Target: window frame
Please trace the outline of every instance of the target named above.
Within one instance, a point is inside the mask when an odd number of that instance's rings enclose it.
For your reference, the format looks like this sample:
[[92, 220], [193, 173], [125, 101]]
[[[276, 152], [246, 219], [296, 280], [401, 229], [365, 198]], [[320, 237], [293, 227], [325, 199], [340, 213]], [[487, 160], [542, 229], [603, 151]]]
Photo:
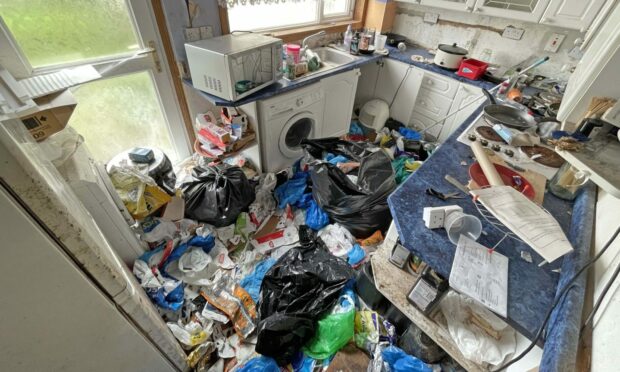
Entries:
[[[323, 30], [327, 32], [343, 32], [350, 23], [355, 28], [362, 27], [368, 0], [349, 0], [347, 14], [343, 13], [325, 16], [323, 6], [322, 0], [316, 2], [319, 19], [320, 20], [303, 24], [291, 25], [281, 27], [260, 29], [252, 31], [268, 34], [280, 38], [285, 42], [297, 41], [313, 33]], [[232, 31], [230, 27], [228, 8], [222, 7], [218, 5], [219, 15], [222, 32], [222, 34], [228, 34]]]

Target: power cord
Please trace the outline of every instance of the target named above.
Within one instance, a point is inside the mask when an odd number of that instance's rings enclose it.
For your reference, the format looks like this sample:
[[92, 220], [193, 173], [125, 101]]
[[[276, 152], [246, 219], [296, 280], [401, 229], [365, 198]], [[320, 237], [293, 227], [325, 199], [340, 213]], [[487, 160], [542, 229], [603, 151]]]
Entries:
[[620, 273], [620, 263], [616, 268], [608, 282], [607, 282], [600, 295], [589, 314], [586, 319], [586, 320], [581, 328], [580, 333], [582, 333], [585, 329], [593, 320], [596, 313], [601, 305], [604, 298], [610, 289], [613, 283], [616, 279]]
[[407, 69], [403, 78], [399, 84], [393, 97], [389, 105], [390, 110], [404, 82], [407, 78], [412, 68], [412, 66], [409, 66]]
[[620, 227], [618, 227], [615, 232], [598, 254], [579, 270], [568, 282], [562, 289], [545, 316], [543, 323], [537, 332], [534, 339], [531, 343], [520, 355], [498, 369], [492, 372], [497, 372], [505, 370], [510, 366], [514, 364], [528, 354], [531, 349], [535, 346], [542, 335], [549, 321], [551, 315], [553, 311], [563, 298], [566, 293], [572, 288], [574, 283], [580, 276], [580, 275], [596, 262], [606, 251], [620, 233]]

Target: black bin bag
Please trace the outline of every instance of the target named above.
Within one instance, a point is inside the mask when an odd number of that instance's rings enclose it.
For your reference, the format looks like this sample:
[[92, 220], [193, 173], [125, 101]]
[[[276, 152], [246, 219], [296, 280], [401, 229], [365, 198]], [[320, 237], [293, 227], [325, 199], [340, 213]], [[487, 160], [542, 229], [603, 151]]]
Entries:
[[247, 179], [241, 168], [224, 164], [205, 168], [195, 167], [192, 172], [192, 181], [186, 182], [181, 185], [185, 200], [185, 217], [211, 224], [217, 227], [227, 226], [235, 222], [239, 214], [248, 208], [255, 198], [254, 186]]
[[284, 254], [265, 275], [261, 287], [256, 351], [266, 356], [273, 357], [281, 367], [290, 362], [295, 353], [314, 336], [318, 320], [331, 310], [338, 300], [341, 290], [354, 275], [353, 271], [344, 259], [331, 255], [321, 240], [316, 238], [316, 234], [308, 226], [300, 226], [300, 246], [293, 248]]
[[391, 220], [391, 216], [387, 202], [387, 197], [396, 189], [396, 182], [390, 158], [380, 150], [364, 147], [360, 144], [346, 141], [330, 139], [304, 141], [305, 151], [316, 158], [323, 156], [327, 152], [343, 155], [354, 161], [360, 161], [360, 166], [357, 173], [357, 183], [353, 181], [335, 165], [328, 163], [321, 163], [314, 166], [311, 171], [313, 196], [321, 208], [327, 212], [331, 220], [344, 226], [357, 238], [365, 238], [371, 235], [377, 230], [384, 230], [388, 227]]

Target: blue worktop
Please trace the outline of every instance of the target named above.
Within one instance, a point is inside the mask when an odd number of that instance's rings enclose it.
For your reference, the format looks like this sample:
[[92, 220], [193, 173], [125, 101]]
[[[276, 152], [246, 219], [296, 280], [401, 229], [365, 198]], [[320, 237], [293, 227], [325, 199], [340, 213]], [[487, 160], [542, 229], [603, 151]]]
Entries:
[[[507, 238], [495, 250], [509, 258], [508, 309], [506, 322], [532, 340], [556, 296], [558, 284], [567, 281], [583, 264], [590, 252], [590, 241], [594, 218], [593, 214], [596, 196], [595, 188], [591, 185], [582, 191], [574, 203], [562, 200], [546, 192], [543, 206], [555, 217], [567, 235], [575, 250], [550, 264], [537, 266], [544, 260], [525, 243]], [[457, 141], [457, 137], [479, 116], [482, 110], [482, 105], [459, 127], [433, 155], [387, 199], [402, 245], [418, 256], [442, 276], [449, 277], [456, 246], [450, 242], [444, 229], [431, 230], [426, 228], [422, 219], [423, 208], [456, 204], [461, 206], [465, 213], [480, 216], [470, 198], [443, 201], [426, 194], [425, 190], [430, 187], [445, 193], [458, 191], [443, 178], [447, 173], [466, 185], [468, 178], [468, 168], [474, 162], [473, 155], [469, 147]], [[554, 313], [546, 336], [543, 363], [549, 366], [565, 366], [566, 360], [574, 362], [585, 289], [585, 277], [582, 277]], [[504, 235], [482, 218], [484, 232], [478, 242], [492, 248]], [[531, 264], [520, 257], [522, 251], [528, 252], [534, 260]]]
[[[354, 61], [323, 72], [303, 77], [290, 81], [283, 78], [272, 84], [248, 96], [235, 101], [230, 101], [204, 92], [196, 89], [200, 94], [216, 106], [220, 106], [237, 107], [249, 103], [265, 99], [315, 83], [327, 77], [358, 68], [366, 64], [380, 60], [384, 56], [376, 54], [370, 55], [360, 55]], [[193, 87], [191, 80], [184, 80], [185, 84]]]
[[[478, 80], [474, 81], [457, 75], [455, 71], [448, 70], [440, 67], [432, 63], [418, 62], [412, 60], [411, 55], [420, 55], [428, 60], [432, 60], [433, 56], [425, 49], [413, 46], [409, 46], [406, 51], [400, 52], [397, 48], [387, 46], [389, 53], [387, 56], [379, 54], [367, 55], [359, 55], [356, 60], [346, 64], [321, 73], [299, 78], [292, 81], [287, 80], [283, 78], [261, 90], [239, 100], [235, 101], [231, 101], [197, 90], [200, 94], [216, 106], [239, 106], [256, 101], [265, 99], [305, 86], [315, 83], [324, 78], [357, 68], [369, 63], [385, 58], [393, 59], [435, 73], [452, 78], [458, 81], [463, 82], [482, 88], [489, 89], [493, 88], [496, 84], [483, 80]], [[186, 85], [193, 87], [191, 80], [183, 80]]]

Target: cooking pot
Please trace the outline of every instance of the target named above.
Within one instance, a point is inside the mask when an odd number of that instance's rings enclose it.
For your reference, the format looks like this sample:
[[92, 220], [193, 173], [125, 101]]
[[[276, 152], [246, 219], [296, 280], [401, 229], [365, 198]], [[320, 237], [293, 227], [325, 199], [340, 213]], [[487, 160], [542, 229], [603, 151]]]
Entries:
[[387, 45], [395, 47], [401, 42], [406, 42], [406, 38], [404, 36], [397, 34], [388, 32], [384, 34], [387, 36], [386, 43]]
[[455, 43], [451, 45], [447, 44], [440, 44], [437, 49], [434, 59], [434, 63], [439, 66], [447, 69], [456, 70], [458, 69], [460, 65], [462, 60], [465, 59], [468, 52], [466, 49], [459, 47]]

